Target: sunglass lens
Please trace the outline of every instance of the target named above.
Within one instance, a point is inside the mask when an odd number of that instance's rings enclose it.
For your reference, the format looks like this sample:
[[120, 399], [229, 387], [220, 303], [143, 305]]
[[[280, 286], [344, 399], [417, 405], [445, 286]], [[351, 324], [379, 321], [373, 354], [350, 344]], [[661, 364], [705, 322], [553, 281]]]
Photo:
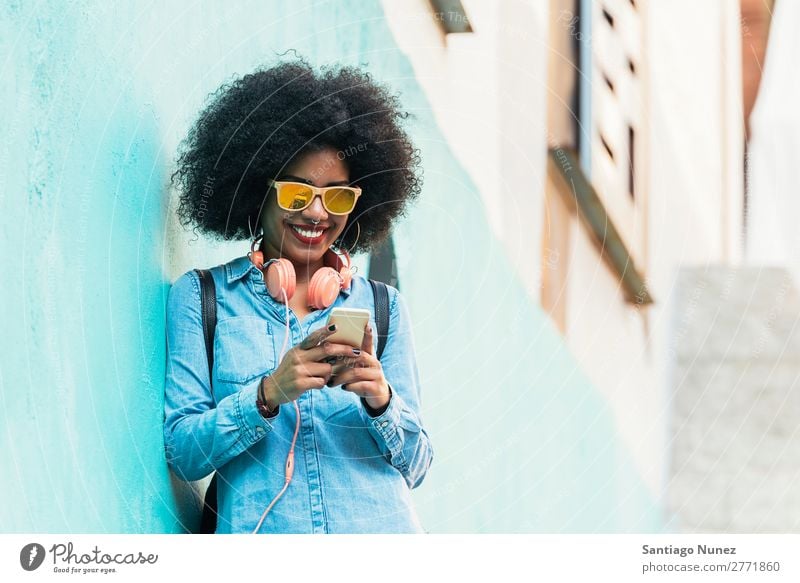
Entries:
[[355, 205], [356, 196], [354, 190], [350, 188], [333, 188], [326, 191], [325, 200], [326, 206], [331, 212], [338, 213], [348, 213], [352, 211]]
[[278, 198], [279, 206], [287, 210], [299, 210], [305, 208], [309, 203], [313, 196], [313, 191], [308, 187], [298, 184], [283, 184], [278, 190]]

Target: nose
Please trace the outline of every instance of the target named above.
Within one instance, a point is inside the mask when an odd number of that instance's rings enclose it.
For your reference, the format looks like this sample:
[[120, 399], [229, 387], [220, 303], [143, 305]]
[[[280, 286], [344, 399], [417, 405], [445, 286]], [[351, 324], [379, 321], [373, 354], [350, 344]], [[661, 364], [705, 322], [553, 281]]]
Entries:
[[322, 198], [320, 194], [316, 194], [310, 205], [302, 211], [303, 217], [316, 221], [321, 221], [327, 219], [328, 215], [322, 202]]

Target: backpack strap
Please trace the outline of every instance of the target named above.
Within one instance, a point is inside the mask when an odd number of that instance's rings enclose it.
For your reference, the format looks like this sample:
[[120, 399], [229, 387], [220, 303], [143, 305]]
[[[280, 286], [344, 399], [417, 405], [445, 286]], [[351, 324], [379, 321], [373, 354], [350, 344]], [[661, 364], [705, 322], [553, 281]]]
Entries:
[[[213, 349], [215, 331], [217, 319], [216, 308], [216, 292], [213, 277], [210, 271], [196, 269], [201, 285], [201, 310], [209, 373], [209, 383], [213, 395], [212, 375], [214, 358]], [[217, 522], [217, 475], [215, 471], [210, 483], [206, 490], [199, 534], [215, 534]]]
[[196, 269], [201, 285], [201, 309], [203, 324], [203, 328], [209, 372], [209, 384], [211, 385], [213, 366], [214, 360], [213, 347], [216, 323], [216, 292], [213, 277], [209, 270], [204, 270]]
[[371, 285], [374, 297], [375, 315], [378, 336], [377, 353], [378, 360], [380, 360], [382, 354], [388, 337], [390, 312], [388, 290], [386, 284], [377, 280], [369, 279]]

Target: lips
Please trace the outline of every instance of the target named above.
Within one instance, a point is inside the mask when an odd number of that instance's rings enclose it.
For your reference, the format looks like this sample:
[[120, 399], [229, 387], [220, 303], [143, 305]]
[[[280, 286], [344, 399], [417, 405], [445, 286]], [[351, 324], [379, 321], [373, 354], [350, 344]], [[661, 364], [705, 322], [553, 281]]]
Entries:
[[[320, 243], [324, 239], [327, 228], [323, 228], [312, 226], [287, 224], [290, 232], [301, 242], [305, 244], [312, 245]], [[316, 236], [309, 236], [313, 233], [320, 233]]]

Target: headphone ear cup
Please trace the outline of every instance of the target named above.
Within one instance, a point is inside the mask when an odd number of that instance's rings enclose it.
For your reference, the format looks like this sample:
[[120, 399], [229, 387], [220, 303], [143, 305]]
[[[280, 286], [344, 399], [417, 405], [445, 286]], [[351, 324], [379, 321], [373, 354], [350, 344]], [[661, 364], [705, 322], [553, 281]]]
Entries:
[[342, 289], [349, 289], [351, 284], [352, 276], [352, 272], [350, 267], [343, 267], [340, 272], [340, 274], [342, 281]]
[[284, 303], [283, 295], [281, 290], [285, 291], [287, 301], [292, 298], [295, 291], [296, 283], [296, 278], [294, 268], [290, 261], [284, 258], [280, 258], [270, 263], [267, 269], [266, 280], [267, 289], [272, 297], [280, 303]]
[[248, 256], [251, 261], [258, 269], [262, 269], [263, 267], [264, 260], [262, 251], [248, 251]]
[[323, 309], [333, 304], [341, 288], [341, 277], [331, 267], [323, 267], [316, 272], [309, 283], [308, 294], [308, 305], [317, 309]]

